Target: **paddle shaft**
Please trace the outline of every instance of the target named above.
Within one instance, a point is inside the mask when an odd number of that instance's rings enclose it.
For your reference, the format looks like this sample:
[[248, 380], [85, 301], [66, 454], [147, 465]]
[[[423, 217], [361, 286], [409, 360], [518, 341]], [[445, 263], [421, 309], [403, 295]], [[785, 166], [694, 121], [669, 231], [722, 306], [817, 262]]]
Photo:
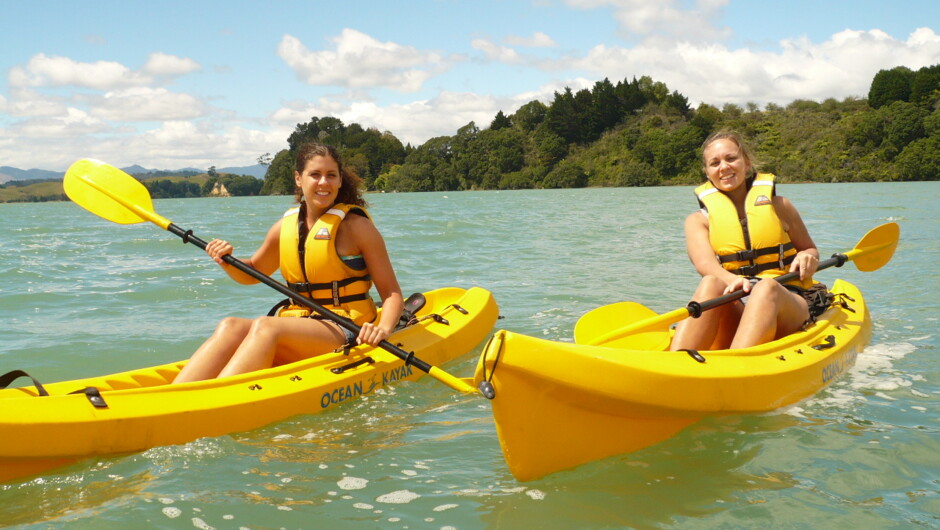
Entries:
[[[702, 302], [691, 301], [685, 309], [690, 317], [697, 318], [705, 311], [728, 303], [743, 298], [746, 294], [742, 288], [733, 292]], [[820, 262], [817, 271], [826, 269], [833, 266], [840, 267], [849, 259], [845, 254], [834, 254], [832, 257]], [[791, 272], [774, 278], [778, 283], [785, 283], [800, 278], [799, 272]]]
[[[350, 320], [338, 315], [307, 298], [231, 255], [227, 254], [222, 257], [224, 261], [244, 273], [285, 295], [293, 301], [310, 309], [354, 334], [359, 334], [360, 327]], [[424, 372], [432, 375], [455, 390], [467, 393], [475, 393], [476, 389], [461, 380], [436, 368], [424, 361], [414, 356], [414, 352], [407, 352], [383, 339], [378, 345], [402, 360], [407, 364], [415, 367]], [[170, 222], [166, 229], [170, 232], [180, 237], [184, 243], [191, 243], [204, 251], [208, 243], [200, 238], [193, 235], [192, 231], [185, 230]]]
[[[677, 309], [650, 319], [645, 320], [614, 330], [595, 339], [590, 344], [601, 344], [624, 336], [642, 331], [654, 330], [674, 323], [689, 317], [698, 318], [703, 312], [742, 298], [747, 294], [742, 288], [733, 292], [702, 302], [691, 301], [686, 307]], [[838, 253], [820, 263], [817, 271], [829, 268], [833, 266], [840, 267], [851, 258], [853, 251], [846, 254]], [[799, 272], [791, 272], [774, 278], [780, 283], [791, 281], [799, 278]]]
[[[283, 294], [297, 303], [310, 309], [355, 334], [359, 333], [360, 327], [351, 321], [332, 312], [229, 254], [221, 259], [246, 274]], [[142, 220], [146, 220], [180, 237], [184, 243], [191, 243], [204, 251], [208, 243], [194, 235], [191, 230], [185, 230], [155, 212], [143, 207], [97, 183], [86, 175], [80, 175], [78, 179], [138, 215]], [[477, 393], [476, 389], [462, 380], [414, 356], [414, 352], [406, 352], [384, 339], [378, 346], [393, 354], [407, 364], [417, 368], [457, 391], [465, 393]], [[128, 178], [133, 178], [121, 172]]]

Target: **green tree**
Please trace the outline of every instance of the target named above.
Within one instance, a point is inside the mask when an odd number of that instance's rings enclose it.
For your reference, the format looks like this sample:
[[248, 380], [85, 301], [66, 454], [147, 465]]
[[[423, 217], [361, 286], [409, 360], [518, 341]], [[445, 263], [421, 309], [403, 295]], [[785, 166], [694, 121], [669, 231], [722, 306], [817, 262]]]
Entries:
[[903, 101], [896, 101], [878, 110], [884, 116], [885, 128], [885, 135], [881, 146], [887, 158], [891, 160], [909, 144], [925, 135], [923, 123], [928, 114], [927, 110], [922, 107]]
[[896, 159], [896, 165], [898, 169], [898, 179], [904, 181], [933, 181], [940, 180], [940, 137], [930, 137], [917, 140], [906, 146]]
[[546, 175], [542, 182], [543, 187], [548, 188], [579, 188], [587, 186], [588, 178], [584, 170], [579, 164], [567, 163], [558, 166]]
[[497, 130], [505, 128], [511, 127], [512, 125], [511, 119], [503, 114], [501, 109], [494, 118], [490, 125], [490, 130]]
[[604, 132], [616, 126], [623, 118], [623, 111], [616, 87], [606, 78], [602, 81], [595, 83], [592, 93], [591, 110], [591, 114], [594, 119], [592, 137], [597, 138]]
[[936, 65], [926, 66], [918, 70], [913, 76], [911, 84], [911, 92], [910, 101], [917, 104], [930, 105], [937, 101], [940, 96], [940, 64]]
[[878, 148], [884, 140], [885, 132], [885, 124], [884, 119], [881, 113], [877, 111], [868, 111], [856, 116], [854, 125], [846, 132], [846, 140], [851, 145], [856, 145], [861, 147], [868, 151]]
[[648, 102], [648, 97], [641, 88], [641, 83], [634, 77], [632, 81], [618, 83], [616, 90], [622, 111], [626, 114], [632, 114], [641, 110]]
[[691, 107], [689, 106], [688, 99], [677, 91], [674, 91], [666, 97], [664, 103], [665, 107], [678, 111], [683, 116], [687, 117], [691, 115]]
[[870, 88], [868, 96], [868, 102], [871, 107], [876, 109], [895, 101], [909, 101], [911, 96], [913, 73], [908, 67], [896, 67], [889, 70], [880, 70], [873, 79]]
[[219, 179], [218, 173], [214, 176], [210, 176], [203, 184], [201, 188], [201, 196], [209, 196], [211, 192], [214, 188]]
[[935, 136], [940, 137], [940, 107], [938, 107], [929, 115], [925, 117], [923, 123], [925, 135], [930, 136]]
[[547, 168], [551, 168], [566, 155], [568, 150], [567, 144], [563, 138], [555, 133], [544, 123], [535, 130], [533, 138], [534, 148], [533, 153], [535, 165]]
[[292, 155], [289, 150], [285, 149], [277, 153], [271, 163], [266, 172], [263, 185], [260, 191], [261, 195], [289, 195], [293, 194], [296, 186], [294, 179], [294, 163]]
[[258, 195], [263, 185], [263, 181], [251, 175], [233, 175], [229, 174], [224, 176], [220, 179], [223, 184], [230, 194], [234, 196], [253, 196]]
[[545, 124], [551, 132], [568, 143], [578, 143], [582, 137], [583, 118], [572, 90], [566, 86], [564, 93], [555, 92], [554, 99], [547, 112]]
[[512, 122], [524, 131], [529, 132], [533, 131], [537, 126], [543, 122], [547, 113], [547, 106], [540, 102], [535, 100], [520, 107], [512, 117]]

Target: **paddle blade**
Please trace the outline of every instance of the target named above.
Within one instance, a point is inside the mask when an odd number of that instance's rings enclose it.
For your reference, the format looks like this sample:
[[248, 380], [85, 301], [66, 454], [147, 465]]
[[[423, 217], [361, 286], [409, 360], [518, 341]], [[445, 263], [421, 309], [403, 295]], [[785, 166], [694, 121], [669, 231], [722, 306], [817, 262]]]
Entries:
[[[620, 302], [595, 308], [581, 317], [575, 325], [574, 336], [576, 344], [596, 344], [597, 340], [606, 335], [612, 330], [619, 329], [631, 324], [652, 319], [658, 316], [654, 311], [640, 304], [633, 302]], [[667, 349], [670, 340], [668, 324], [664, 324], [661, 329], [655, 329], [631, 334], [609, 340], [602, 341], [604, 346], [632, 349], [649, 350], [653, 351]]]
[[72, 201], [87, 210], [105, 219], [120, 224], [133, 224], [148, 221], [129, 207], [128, 203], [144, 210], [153, 210], [152, 199], [146, 187], [134, 178], [119, 169], [94, 159], [81, 159], [72, 164], [65, 174], [63, 183], [65, 192]]
[[897, 223], [891, 222], [879, 226], [869, 231], [859, 242], [854, 249], [846, 254], [853, 262], [859, 271], [868, 272], [879, 269], [890, 261], [898, 244], [900, 228]]

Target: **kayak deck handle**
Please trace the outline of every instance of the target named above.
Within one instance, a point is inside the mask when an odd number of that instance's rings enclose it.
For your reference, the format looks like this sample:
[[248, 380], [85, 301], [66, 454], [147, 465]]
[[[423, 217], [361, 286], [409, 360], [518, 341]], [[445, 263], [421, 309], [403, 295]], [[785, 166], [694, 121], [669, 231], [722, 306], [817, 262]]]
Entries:
[[833, 347], [836, 345], [836, 341], [834, 335], [828, 335], [824, 340], [824, 342], [820, 344], [812, 346], [813, 349], [820, 350], [828, 349]]

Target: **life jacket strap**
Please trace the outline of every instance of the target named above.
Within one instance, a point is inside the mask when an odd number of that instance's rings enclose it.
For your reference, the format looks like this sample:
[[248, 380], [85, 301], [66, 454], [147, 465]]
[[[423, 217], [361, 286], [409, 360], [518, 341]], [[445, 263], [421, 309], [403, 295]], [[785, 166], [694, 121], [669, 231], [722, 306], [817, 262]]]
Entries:
[[294, 283], [288, 283], [288, 287], [297, 292], [303, 293], [307, 293], [318, 290], [328, 290], [335, 291], [340, 288], [347, 286], [360, 281], [367, 282], [372, 280], [368, 274], [363, 276], [351, 277], [338, 281], [319, 283], [310, 283], [306, 282]]
[[335, 292], [333, 298], [311, 298], [312, 301], [320, 305], [328, 305], [339, 306], [343, 304], [346, 304], [357, 301], [367, 300], [371, 298], [368, 293], [362, 293], [344, 296], [335, 296]]
[[772, 262], [761, 264], [748, 265], [734, 269], [730, 269], [729, 272], [743, 276], [753, 277], [767, 270], [778, 269], [783, 269], [793, 262], [795, 256], [790, 256], [776, 262]]
[[723, 264], [728, 262], [741, 261], [752, 261], [758, 258], [766, 255], [777, 254], [781, 256], [787, 251], [795, 248], [791, 241], [790, 243], [758, 249], [746, 249], [730, 254], [718, 256], [719, 262]]

